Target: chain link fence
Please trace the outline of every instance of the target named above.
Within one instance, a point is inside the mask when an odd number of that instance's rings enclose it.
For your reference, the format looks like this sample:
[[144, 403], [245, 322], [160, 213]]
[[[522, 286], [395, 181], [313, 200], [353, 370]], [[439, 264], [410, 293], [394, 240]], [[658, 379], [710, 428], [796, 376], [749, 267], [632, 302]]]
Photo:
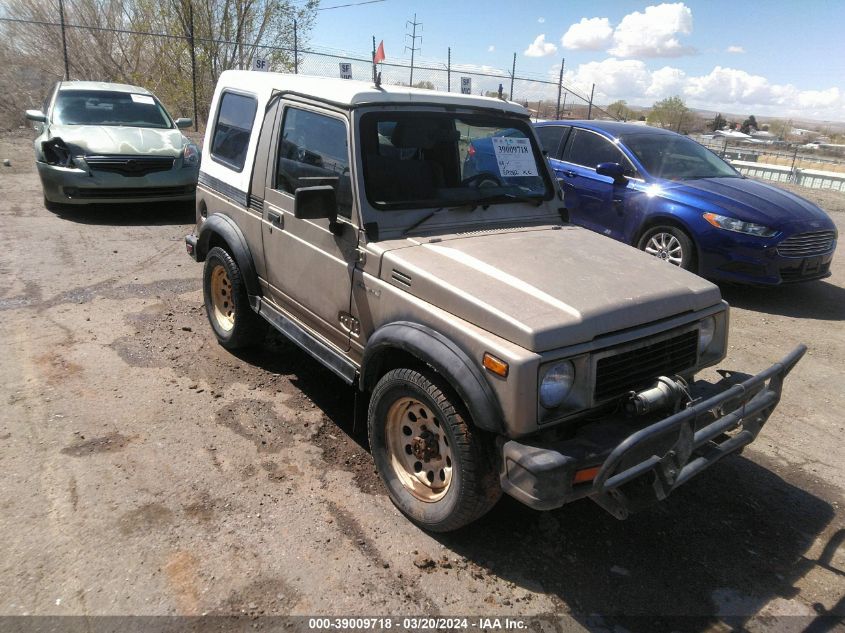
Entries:
[[[74, 22], [61, 13], [57, 21], [26, 19], [0, 15], [0, 36], [8, 42], [29, 41], [37, 52], [38, 42], [45, 42], [43, 56], [50, 58], [40, 69], [19, 67], [15, 78], [9, 77], [23, 94], [0, 104], [22, 123], [22, 109], [39, 106], [50, 84], [62, 78], [133, 83], [150, 89], [178, 116], [192, 114], [198, 128], [204, 126], [216, 78], [224, 68], [215, 68], [211, 75], [198, 73], [196, 52], [200, 46], [228, 46], [233, 52], [228, 68], [253, 69], [256, 59], [261, 59], [269, 70], [327, 77], [342, 77], [369, 82], [373, 80], [372, 53], [353, 53], [320, 47], [300, 47], [294, 22], [293, 47], [282, 47], [207, 38], [193, 30], [193, 23], [187, 26], [185, 34], [111, 28]], [[388, 59], [378, 65], [383, 84], [412, 86], [440, 91], [502, 97], [520, 103], [528, 109], [534, 119], [585, 118], [617, 118], [590, 101], [589, 91], [564, 84], [559, 67], [549, 76], [518, 72], [515, 53], [511, 69], [453, 63], [450, 48], [445, 60], [422, 60]], [[171, 72], [151, 71], [149, 64], [131, 64], [132, 60], [143, 60], [145, 55], [164, 60]], [[96, 34], [97, 50], [85, 42], [84, 33]], [[115, 56], [111, 63], [93, 63], [92, 57], [101, 59]], [[14, 56], [14, 46], [6, 49], [6, 57]], [[7, 65], [11, 73], [13, 60], [8, 58]], [[53, 54], [46, 51], [52, 45]]]

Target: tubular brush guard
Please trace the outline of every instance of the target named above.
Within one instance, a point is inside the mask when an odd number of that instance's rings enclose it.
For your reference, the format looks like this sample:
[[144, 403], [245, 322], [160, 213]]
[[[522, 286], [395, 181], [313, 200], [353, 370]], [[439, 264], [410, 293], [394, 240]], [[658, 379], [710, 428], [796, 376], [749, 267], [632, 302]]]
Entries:
[[[589, 496], [618, 519], [625, 519], [629, 512], [649, 503], [640, 497], [649, 496], [651, 502], [665, 499], [671, 492], [725, 456], [739, 450], [754, 440], [780, 400], [784, 379], [806, 352], [806, 346], [800, 344], [780, 362], [717, 395], [691, 404], [685, 409], [628, 436], [606, 458], [594, 480]], [[639, 458], [653, 443], [665, 445], [667, 435], [677, 432], [677, 438], [663, 457], [653, 454], [644, 460]], [[644, 479], [631, 483], [651, 471], [655, 472], [650, 491], [642, 490], [648, 484]], [[620, 488], [630, 483], [634, 496]], [[720, 412], [729, 407], [729, 412], [720, 416], [713, 412]]]

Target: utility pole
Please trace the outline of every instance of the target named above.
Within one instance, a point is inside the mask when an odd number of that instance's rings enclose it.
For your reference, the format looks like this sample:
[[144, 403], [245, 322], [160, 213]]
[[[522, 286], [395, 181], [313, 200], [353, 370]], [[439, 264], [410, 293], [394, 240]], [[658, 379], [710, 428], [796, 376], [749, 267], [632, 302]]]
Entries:
[[65, 71], [65, 79], [69, 81], [69, 65], [67, 47], [66, 40], [65, 21], [63, 7], [63, 0], [59, 0], [59, 7], [61, 28], [61, 32], [63, 48]]
[[592, 86], [589, 103], [588, 108], [587, 120], [591, 120], [591, 114], [593, 103], [595, 85], [593, 82]]
[[447, 52], [447, 92], [451, 92], [451, 47], [448, 47]]
[[414, 58], [415, 52], [420, 50], [420, 48], [416, 46], [416, 39], [422, 40], [422, 36], [417, 36], [416, 33], [417, 26], [422, 26], [422, 23], [416, 21], [417, 16], [415, 12], [413, 21], [406, 21], [406, 28], [410, 26], [413, 32], [404, 34], [406, 38], [411, 37], [411, 46], [405, 46], [406, 51], [410, 50], [411, 54], [411, 61], [409, 85], [413, 87]]
[[193, 2], [190, 2], [189, 7], [189, 39], [191, 62], [192, 82], [193, 104], [193, 111], [194, 127], [195, 131], [198, 131], [197, 96], [196, 83], [196, 67], [195, 44], [194, 25]]
[[515, 70], [517, 55], [518, 54], [514, 53], [513, 58], [512, 71], [511, 76], [510, 89], [509, 100], [514, 101], [514, 86]]
[[294, 74], [298, 74], [298, 36], [297, 21], [295, 18], [293, 21], [294, 49]]
[[562, 89], [563, 74], [564, 70], [565, 58], [562, 58], [562, 60], [559, 77], [559, 82], [557, 99], [556, 116], [556, 120], [560, 120], [561, 97]]

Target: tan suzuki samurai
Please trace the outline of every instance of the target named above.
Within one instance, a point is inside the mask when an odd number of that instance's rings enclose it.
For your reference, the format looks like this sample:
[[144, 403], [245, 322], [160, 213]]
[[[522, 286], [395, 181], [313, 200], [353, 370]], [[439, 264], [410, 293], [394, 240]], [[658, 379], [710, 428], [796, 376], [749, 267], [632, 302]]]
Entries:
[[[695, 373], [724, 359], [727, 347], [728, 307], [714, 284], [633, 248], [568, 223], [560, 192], [522, 106], [501, 100], [353, 81], [245, 71], [223, 72], [212, 101], [197, 190], [197, 226], [186, 240], [187, 252], [204, 265], [203, 283], [206, 312], [217, 339], [227, 349], [262, 343], [268, 323], [355, 390], [365, 412], [372, 457], [393, 503], [410, 519], [430, 531], [451, 531], [487, 513], [503, 492], [536, 509], [550, 509], [588, 496], [618, 518], [660, 499], [714, 463], [753, 441], [779, 401], [783, 380], [806, 350], [802, 345], [756, 376], [726, 372], [717, 384], [694, 380]], [[489, 137], [497, 171], [471, 171], [472, 141]]]

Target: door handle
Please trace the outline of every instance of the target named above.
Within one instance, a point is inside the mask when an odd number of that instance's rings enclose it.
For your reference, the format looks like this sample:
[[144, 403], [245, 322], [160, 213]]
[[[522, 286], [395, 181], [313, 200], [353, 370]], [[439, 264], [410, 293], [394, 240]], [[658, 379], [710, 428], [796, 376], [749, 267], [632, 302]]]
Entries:
[[576, 177], [579, 175], [575, 172], [570, 170], [566, 170], [568, 171], [563, 172], [566, 177], [572, 178]]
[[268, 210], [268, 219], [272, 225], [279, 228], [283, 228], [283, 217], [281, 213], [276, 213]]

